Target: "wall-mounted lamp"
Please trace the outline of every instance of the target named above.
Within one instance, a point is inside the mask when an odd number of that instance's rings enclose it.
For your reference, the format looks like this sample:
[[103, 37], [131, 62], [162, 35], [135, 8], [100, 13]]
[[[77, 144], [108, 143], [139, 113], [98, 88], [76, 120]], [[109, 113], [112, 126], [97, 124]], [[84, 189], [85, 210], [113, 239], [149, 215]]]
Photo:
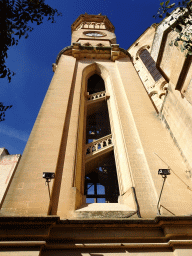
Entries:
[[161, 175], [163, 179], [162, 189], [161, 190], [159, 198], [157, 205], [157, 214], [160, 215], [161, 215], [160, 210], [160, 206], [159, 208], [160, 202], [160, 201], [162, 193], [164, 186], [167, 176], [168, 175], [170, 175], [170, 169], [159, 169], [158, 171], [158, 175]]
[[45, 178], [46, 179], [45, 184], [46, 185], [48, 186], [49, 197], [50, 199], [50, 189], [49, 184], [51, 181], [51, 180], [55, 178], [55, 173], [49, 172], [43, 172], [43, 178]]

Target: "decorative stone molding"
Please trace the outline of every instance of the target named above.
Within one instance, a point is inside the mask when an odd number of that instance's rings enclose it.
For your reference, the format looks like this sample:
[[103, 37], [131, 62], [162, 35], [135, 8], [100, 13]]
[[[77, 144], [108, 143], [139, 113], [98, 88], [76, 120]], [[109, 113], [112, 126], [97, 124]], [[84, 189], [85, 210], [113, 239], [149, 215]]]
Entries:
[[91, 59], [106, 59], [114, 61], [118, 59], [125, 58], [129, 57], [131, 60], [131, 57], [129, 53], [124, 49], [119, 47], [119, 45], [117, 44], [113, 44], [110, 46], [98, 46], [92, 47], [94, 46], [89, 46], [81, 45], [81, 43], [75, 42], [73, 45], [66, 47], [59, 53], [56, 60], [56, 64], [58, 64], [59, 58], [60, 58], [62, 54], [70, 56], [72, 56], [77, 59], [86, 59], [84, 58]]
[[111, 133], [110, 135], [108, 135], [92, 142], [86, 145], [86, 156], [92, 155], [98, 153], [96, 152], [101, 151], [108, 148], [108, 147], [113, 146], [112, 137]]
[[71, 45], [69, 46], [68, 46], [62, 49], [57, 56], [56, 61], [56, 63], [57, 65], [62, 54], [67, 55], [71, 55], [72, 50], [73, 46]]
[[53, 62], [52, 67], [53, 72], [55, 72], [57, 67], [58, 66], [54, 63]]
[[105, 23], [103, 22], [82, 22], [75, 30], [83, 29], [87, 29], [88, 28], [101, 30], [106, 29]]
[[80, 15], [72, 25], [71, 27], [72, 31], [78, 30], [81, 28], [105, 29], [106, 29], [111, 32], [114, 32], [115, 29], [113, 25], [107, 17], [100, 14], [98, 15], [90, 15], [86, 13], [81, 15]]
[[79, 51], [81, 44], [77, 42], [76, 42], [74, 44], [73, 42], [72, 55], [73, 57], [78, 58], [79, 57], [79, 53], [80, 49]]
[[158, 62], [158, 57], [161, 52], [160, 50], [162, 42], [163, 36], [170, 28], [170, 26], [173, 26], [174, 22], [175, 24], [178, 18], [181, 14], [180, 12], [179, 14], [179, 8], [176, 8], [169, 17], [166, 17], [157, 27], [153, 42], [153, 44], [151, 50], [151, 55], [155, 62]]
[[[84, 252], [88, 253], [92, 250], [99, 250], [99, 254], [104, 254], [108, 250], [112, 250], [118, 254], [119, 250], [123, 250], [121, 255], [125, 254], [125, 248], [131, 250], [133, 255], [138, 254], [138, 250], [153, 250], [154, 254], [162, 254], [166, 255], [167, 250], [174, 251], [174, 255], [191, 255], [192, 245], [191, 234], [192, 236], [191, 216], [175, 216], [169, 217], [163, 216], [159, 216], [154, 219], [143, 219], [131, 218], [123, 216], [123, 210], [119, 215], [116, 211], [118, 217], [114, 218], [106, 218], [105, 215], [101, 218], [95, 218], [93, 210], [90, 220], [85, 218], [69, 219], [61, 219], [57, 216], [31, 217], [0, 217], [1, 231], [1, 240], [0, 245], [2, 250], [7, 251], [13, 250], [23, 252], [28, 251], [28, 255], [39, 248], [43, 256], [58, 251], [64, 255], [68, 249], [73, 251], [71, 253], [79, 255]], [[176, 254], [178, 249], [181, 254]], [[95, 205], [90, 205], [91, 209]], [[86, 238], [88, 233], [89, 239]], [[83, 209], [79, 209], [81, 212]]]
[[143, 50], [147, 50], [149, 47], [149, 45], [145, 45], [141, 47], [140, 47], [133, 58], [134, 58], [134, 65], [142, 81], [144, 86], [152, 101], [153, 102], [157, 112], [159, 112], [161, 108], [163, 103], [164, 97], [165, 96], [168, 84], [164, 77], [163, 76], [159, 78], [159, 79], [155, 81], [152, 75], [147, 68], [145, 64], [140, 57], [140, 53], [141, 54]]
[[135, 59], [136, 60], [138, 60], [140, 55], [143, 50], [148, 49], [151, 47], [149, 45], [145, 45], [140, 48], [139, 49], [136, 54]]
[[83, 45], [85, 46], [93, 46], [88, 42]]
[[94, 101], [100, 98], [105, 98], [106, 94], [106, 92], [104, 91], [100, 91], [102, 92], [93, 93], [95, 94], [88, 95], [88, 101]]
[[114, 61], [118, 59], [120, 54], [119, 44], [112, 44], [111, 47], [112, 47], [111, 54], [111, 60]]

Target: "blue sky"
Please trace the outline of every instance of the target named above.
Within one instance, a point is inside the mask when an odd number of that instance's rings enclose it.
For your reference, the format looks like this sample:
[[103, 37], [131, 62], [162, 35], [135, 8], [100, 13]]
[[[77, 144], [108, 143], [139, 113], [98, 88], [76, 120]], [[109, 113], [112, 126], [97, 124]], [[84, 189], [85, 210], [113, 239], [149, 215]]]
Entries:
[[54, 25], [49, 21], [44, 20], [43, 24], [36, 26], [27, 39], [21, 39], [18, 45], [11, 48], [8, 53], [7, 66], [17, 74], [12, 79], [11, 83], [8, 83], [7, 79], [0, 79], [1, 88], [0, 101], [7, 105], [14, 105], [11, 109], [6, 112], [6, 120], [0, 123], [0, 147], [6, 147], [10, 154], [22, 154], [44, 98], [50, 83], [53, 75], [52, 68], [52, 63], [54, 63], [59, 52], [65, 47], [71, 45], [71, 25], [80, 14], [88, 13], [89, 14], [97, 14], [101, 13], [109, 18], [115, 27], [115, 31], [117, 38], [117, 42], [122, 48], [127, 49], [148, 27], [157, 22], [153, 17], [159, 6], [160, 0], [120, 0], [116, 1], [112, 0], [72, 0], [68, 1], [62, 0], [45, 0], [46, 3], [62, 12], [63, 16], [56, 18], [56, 22]]

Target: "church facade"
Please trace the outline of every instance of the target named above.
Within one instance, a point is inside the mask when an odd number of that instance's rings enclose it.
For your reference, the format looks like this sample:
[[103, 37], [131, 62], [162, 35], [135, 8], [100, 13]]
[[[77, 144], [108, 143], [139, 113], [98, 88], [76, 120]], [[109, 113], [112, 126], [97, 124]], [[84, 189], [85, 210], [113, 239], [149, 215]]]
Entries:
[[[113, 25], [106, 16], [82, 14], [72, 25], [72, 37], [71, 46], [65, 47], [58, 55], [53, 67], [54, 75], [18, 166], [12, 171], [9, 183], [5, 188], [0, 210], [1, 236], [1, 243], [0, 255], [35, 255], [141, 255], [158, 255], [183, 256], [192, 254], [192, 204], [192, 185], [191, 180], [192, 160], [192, 73], [191, 56], [186, 57], [177, 47], [170, 46], [170, 41], [176, 36], [165, 21], [158, 25], [153, 25], [144, 32], [128, 50], [123, 49], [117, 44]], [[174, 24], [178, 26], [175, 17]]]

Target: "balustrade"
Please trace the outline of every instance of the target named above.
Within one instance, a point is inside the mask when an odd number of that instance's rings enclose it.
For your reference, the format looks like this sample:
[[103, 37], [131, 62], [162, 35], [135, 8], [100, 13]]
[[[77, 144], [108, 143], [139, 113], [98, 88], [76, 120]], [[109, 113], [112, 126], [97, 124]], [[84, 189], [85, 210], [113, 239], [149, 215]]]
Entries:
[[112, 135], [110, 135], [112, 134], [108, 135], [92, 142], [86, 145], [86, 155], [93, 154], [99, 151], [112, 145], [113, 145], [112, 139]]
[[104, 91], [100, 91], [102, 92], [93, 93], [95, 94], [88, 95], [88, 101], [91, 100], [96, 100], [100, 98], [102, 98], [106, 96], [106, 92]]
[[84, 22], [80, 24], [76, 29], [77, 30], [81, 29], [80, 28], [84, 29], [88, 28], [97, 29], [105, 29], [105, 23], [101, 22]]

